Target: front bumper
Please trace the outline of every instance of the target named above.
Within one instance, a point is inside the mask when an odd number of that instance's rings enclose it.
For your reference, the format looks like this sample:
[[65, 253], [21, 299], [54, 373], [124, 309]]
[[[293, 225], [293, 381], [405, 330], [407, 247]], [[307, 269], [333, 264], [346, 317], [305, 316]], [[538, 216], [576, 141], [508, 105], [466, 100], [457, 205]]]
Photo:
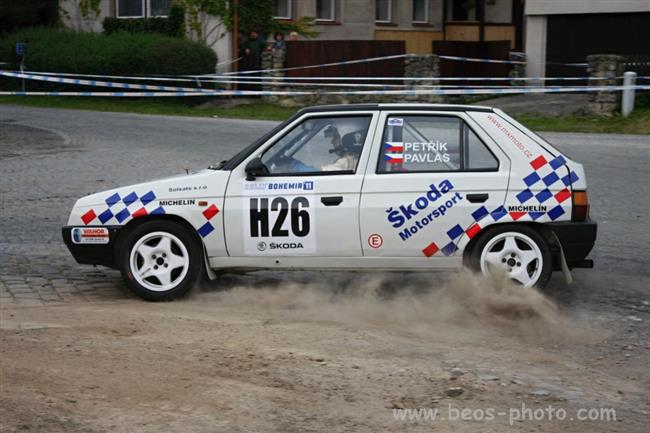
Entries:
[[[62, 234], [64, 242], [75, 259], [80, 264], [84, 264], [101, 265], [113, 268], [117, 267], [114, 247], [121, 226], [99, 226], [108, 230], [109, 236], [109, 242], [105, 244], [77, 244], [72, 241], [72, 229], [78, 226], [66, 226], [62, 228]], [[94, 226], [86, 226], [83, 228], [91, 228]]]
[[597, 235], [597, 223], [594, 221], [586, 221], [584, 222], [559, 222], [546, 224], [553, 232], [561, 244], [567, 264], [569, 268], [578, 267], [584, 267], [586, 257], [591, 251], [595, 243]]

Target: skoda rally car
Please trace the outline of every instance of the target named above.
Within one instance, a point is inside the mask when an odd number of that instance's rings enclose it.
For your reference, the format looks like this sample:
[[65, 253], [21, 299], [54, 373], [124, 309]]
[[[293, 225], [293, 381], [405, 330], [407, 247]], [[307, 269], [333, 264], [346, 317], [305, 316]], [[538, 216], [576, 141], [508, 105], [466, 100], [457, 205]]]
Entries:
[[467, 266], [486, 274], [501, 268], [513, 280], [526, 287], [546, 285], [553, 270], [562, 270], [569, 280], [571, 267], [591, 267], [594, 263], [586, 258], [595, 243], [597, 226], [590, 218], [584, 167], [498, 109], [474, 106], [400, 104], [370, 104], [311, 107], [301, 111], [231, 158], [196, 173], [122, 187], [78, 199], [63, 230], [63, 239], [78, 263], [103, 265], [120, 269], [128, 285], [145, 300], [174, 299], [187, 293], [203, 272], [216, 278], [215, 270], [280, 269], [427, 270]]

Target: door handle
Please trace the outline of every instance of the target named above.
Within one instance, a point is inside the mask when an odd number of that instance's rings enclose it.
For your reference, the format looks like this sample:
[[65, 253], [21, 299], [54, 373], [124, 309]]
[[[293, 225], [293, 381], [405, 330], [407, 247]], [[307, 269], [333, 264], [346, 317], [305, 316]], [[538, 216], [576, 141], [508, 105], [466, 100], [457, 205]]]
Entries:
[[321, 202], [326, 206], [337, 206], [343, 201], [343, 197], [341, 196], [330, 196], [328, 197], [323, 197], [321, 198]]
[[467, 194], [467, 198], [469, 202], [474, 203], [482, 203], [486, 201], [488, 199], [489, 195], [486, 193], [480, 193], [476, 194]]

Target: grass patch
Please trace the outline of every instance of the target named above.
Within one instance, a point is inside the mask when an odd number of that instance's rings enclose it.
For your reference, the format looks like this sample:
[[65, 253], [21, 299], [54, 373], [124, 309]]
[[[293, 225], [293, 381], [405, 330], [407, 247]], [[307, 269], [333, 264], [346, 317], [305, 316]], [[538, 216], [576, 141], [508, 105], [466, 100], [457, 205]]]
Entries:
[[635, 111], [629, 116], [625, 118], [618, 114], [612, 117], [580, 116], [567, 116], [545, 117], [526, 115], [517, 115], [513, 116], [519, 121], [524, 124], [530, 129], [540, 131], [569, 132], [600, 133], [645, 134], [650, 134], [650, 93], [638, 94], [635, 106]]
[[284, 120], [291, 116], [297, 110], [293, 108], [286, 108], [260, 102], [241, 105], [234, 107], [224, 107], [202, 106], [201, 103], [206, 101], [193, 98], [167, 98], [136, 98], [90, 97], [40, 96], [0, 96], [0, 103], [35, 107], [88, 110], [110, 112], [120, 112], [144, 114], [207, 117], [241, 118], [271, 120]]
[[[297, 110], [293, 108], [286, 108], [261, 102], [257, 102], [231, 107], [218, 107], [201, 105], [210, 99], [186, 98], [112, 98], [76, 97], [0, 96], [0, 103], [39, 107], [117, 112], [164, 115], [257, 119], [282, 121], [291, 116]], [[525, 115], [515, 115], [514, 117], [531, 129], [539, 131], [636, 134], [650, 134], [650, 93], [638, 95], [636, 110], [627, 118], [617, 115], [609, 118], [590, 116], [566, 116], [548, 117]]]

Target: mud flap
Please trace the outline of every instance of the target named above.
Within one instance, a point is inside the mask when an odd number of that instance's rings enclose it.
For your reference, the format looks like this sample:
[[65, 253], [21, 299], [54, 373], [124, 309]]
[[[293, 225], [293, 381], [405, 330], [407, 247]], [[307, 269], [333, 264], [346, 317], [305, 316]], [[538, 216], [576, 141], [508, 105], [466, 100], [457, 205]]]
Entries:
[[214, 281], [217, 277], [217, 275], [211, 268], [209, 264], [209, 261], [207, 251], [205, 247], [205, 244], [203, 244], [204, 260], [204, 264], [205, 274], [208, 278], [210, 281]]
[[553, 232], [553, 236], [559, 249], [560, 253], [559, 257], [561, 269], [564, 277], [565, 283], [568, 285], [572, 284], [573, 280], [570, 269], [569, 269], [564, 253], [563, 248], [556, 234]]

